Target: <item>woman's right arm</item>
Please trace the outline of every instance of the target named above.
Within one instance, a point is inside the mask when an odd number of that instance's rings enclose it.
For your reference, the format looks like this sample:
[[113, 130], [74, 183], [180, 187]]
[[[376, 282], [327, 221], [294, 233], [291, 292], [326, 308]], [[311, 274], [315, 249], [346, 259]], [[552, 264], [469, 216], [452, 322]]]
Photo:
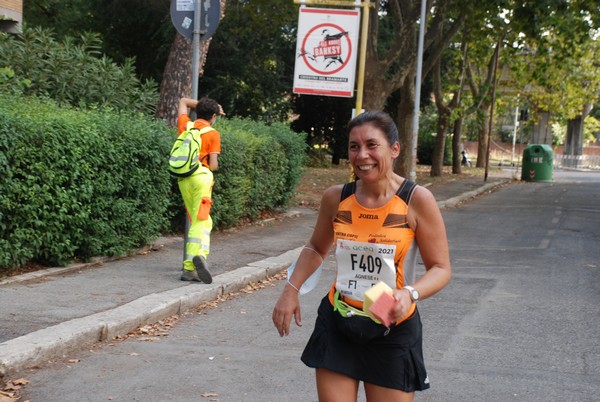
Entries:
[[341, 193], [341, 186], [334, 186], [326, 190], [322, 198], [317, 222], [310, 239], [298, 257], [294, 271], [285, 286], [273, 310], [272, 319], [275, 326], [281, 336], [289, 335], [291, 320], [293, 316], [297, 326], [302, 326], [300, 306], [298, 296], [298, 290], [310, 275], [315, 272], [327, 255], [333, 241], [333, 220], [335, 216]]

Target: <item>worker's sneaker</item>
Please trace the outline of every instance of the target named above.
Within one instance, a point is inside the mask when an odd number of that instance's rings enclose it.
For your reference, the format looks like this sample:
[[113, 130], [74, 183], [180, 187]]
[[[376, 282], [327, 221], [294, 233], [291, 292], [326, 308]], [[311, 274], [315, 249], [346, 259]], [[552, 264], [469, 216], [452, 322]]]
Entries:
[[200, 282], [201, 281], [196, 270], [183, 270], [183, 271], [182, 275], [180, 279], [183, 281], [196, 281]]
[[202, 256], [194, 256], [192, 260], [195, 267], [197, 275], [201, 281], [207, 284], [212, 283], [212, 277], [208, 269], [206, 259]]

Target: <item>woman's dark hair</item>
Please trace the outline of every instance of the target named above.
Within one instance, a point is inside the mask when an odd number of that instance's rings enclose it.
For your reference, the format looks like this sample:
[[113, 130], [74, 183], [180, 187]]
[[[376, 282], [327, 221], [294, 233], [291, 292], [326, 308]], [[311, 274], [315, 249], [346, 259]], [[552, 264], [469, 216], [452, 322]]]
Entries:
[[365, 111], [352, 119], [348, 124], [347, 129], [348, 135], [353, 128], [367, 124], [369, 124], [381, 130], [385, 135], [390, 145], [392, 145], [396, 142], [399, 142], [399, 136], [397, 127], [391, 117], [387, 113], [380, 111]]
[[196, 113], [197, 117], [209, 121], [215, 114], [219, 114], [219, 106], [217, 102], [210, 98], [204, 97], [199, 99], [195, 108]]

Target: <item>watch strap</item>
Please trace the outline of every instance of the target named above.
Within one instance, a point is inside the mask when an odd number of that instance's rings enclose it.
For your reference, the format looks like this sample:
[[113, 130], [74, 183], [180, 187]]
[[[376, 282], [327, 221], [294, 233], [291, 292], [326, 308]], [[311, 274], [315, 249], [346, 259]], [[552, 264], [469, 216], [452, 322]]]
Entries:
[[419, 292], [411, 286], [407, 286], [409, 285], [403, 287], [403, 288], [408, 290], [409, 292], [410, 297], [413, 302], [417, 302], [419, 299]]

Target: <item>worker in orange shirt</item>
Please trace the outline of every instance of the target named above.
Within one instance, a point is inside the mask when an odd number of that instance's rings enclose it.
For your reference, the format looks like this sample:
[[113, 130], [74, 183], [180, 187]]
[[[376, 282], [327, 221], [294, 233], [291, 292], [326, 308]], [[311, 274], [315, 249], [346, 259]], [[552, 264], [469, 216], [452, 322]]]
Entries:
[[[186, 237], [185, 252], [181, 281], [196, 281], [208, 284], [212, 283], [212, 277], [208, 269], [207, 259], [210, 249], [210, 236], [213, 224], [210, 214], [210, 209], [212, 205], [212, 190], [214, 183], [213, 172], [218, 169], [218, 160], [221, 150], [221, 139], [220, 134], [217, 130], [213, 129], [201, 135], [202, 140], [199, 157], [201, 165], [191, 176], [178, 179], [178, 184], [185, 206], [189, 223], [189, 229]], [[184, 97], [179, 100], [177, 125], [179, 135], [188, 129], [188, 123], [193, 122], [187, 112], [192, 108], [196, 113], [196, 119], [193, 123], [194, 127], [200, 129], [212, 126], [219, 115], [224, 115], [222, 107], [214, 100], [206, 97], [196, 100]]]

